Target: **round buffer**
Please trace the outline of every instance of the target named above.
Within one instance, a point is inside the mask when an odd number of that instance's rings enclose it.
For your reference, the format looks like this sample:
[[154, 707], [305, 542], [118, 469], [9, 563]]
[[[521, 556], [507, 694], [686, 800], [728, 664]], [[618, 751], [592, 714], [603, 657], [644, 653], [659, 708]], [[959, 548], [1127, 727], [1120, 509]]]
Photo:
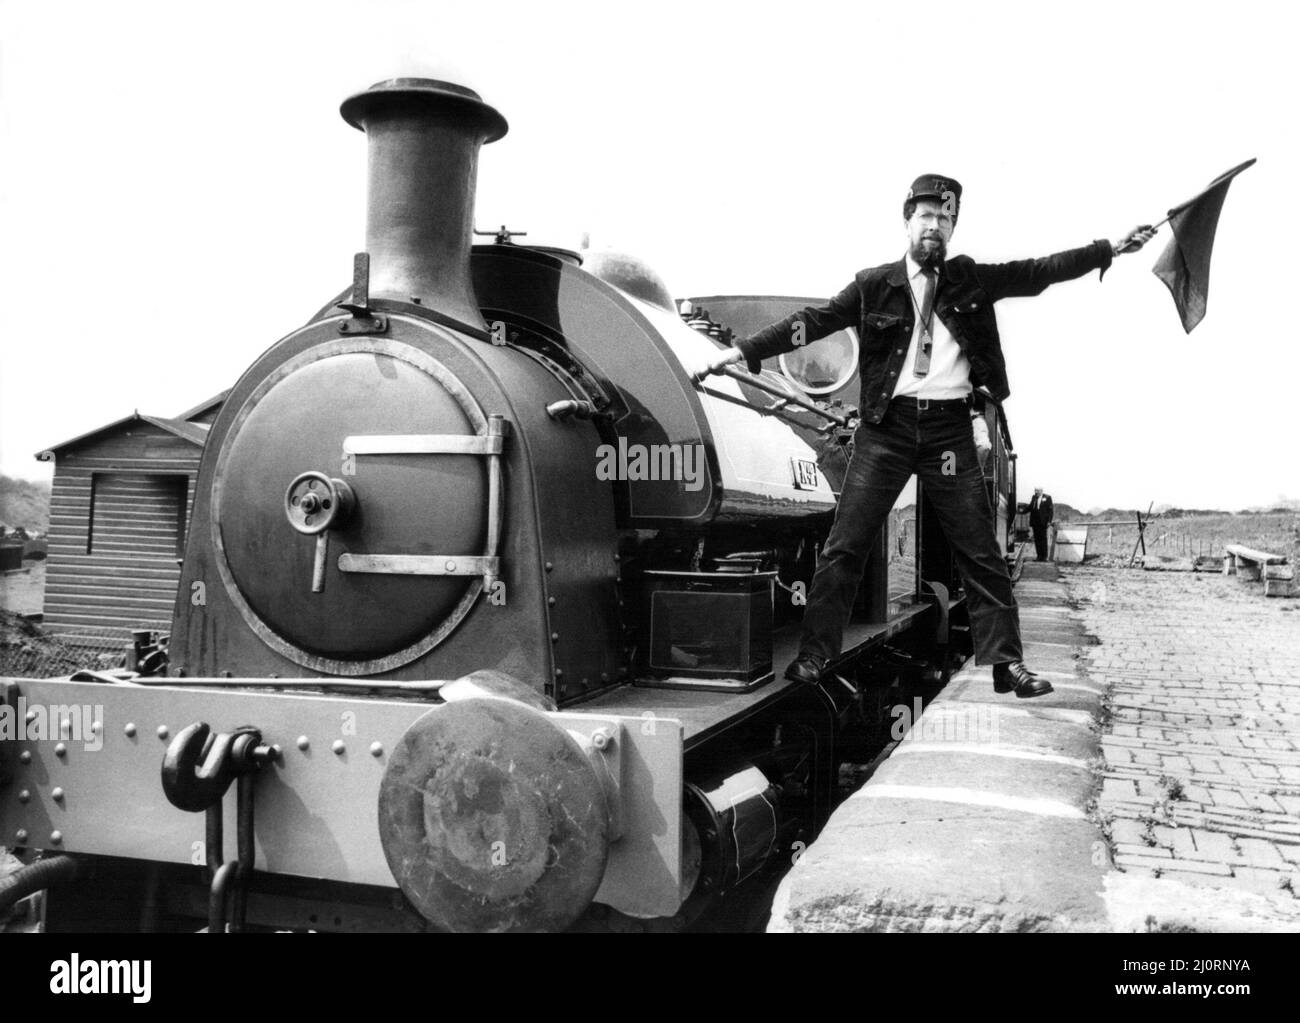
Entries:
[[566, 928], [587, 908], [599, 887], [608, 855], [610, 822], [604, 789], [582, 746], [541, 711], [508, 699], [476, 698], [436, 706], [411, 724], [390, 758], [379, 790], [379, 831], [388, 866], [404, 895], [432, 924], [451, 931], [550, 931]]

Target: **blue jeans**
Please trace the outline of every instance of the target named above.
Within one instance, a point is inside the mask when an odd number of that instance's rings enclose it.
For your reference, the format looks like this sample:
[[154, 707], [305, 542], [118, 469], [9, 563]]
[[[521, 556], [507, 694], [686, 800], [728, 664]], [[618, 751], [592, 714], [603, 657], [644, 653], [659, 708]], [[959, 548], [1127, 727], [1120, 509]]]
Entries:
[[800, 654], [831, 659], [841, 651], [844, 630], [871, 550], [898, 496], [912, 475], [918, 475], [952, 551], [965, 589], [977, 664], [993, 664], [1023, 659], [1018, 612], [1006, 564], [997, 543], [993, 517], [973, 441], [969, 410], [960, 404], [923, 410], [892, 400], [880, 424], [862, 422], [855, 433], [854, 447], [831, 531], [817, 563], [804, 620]]

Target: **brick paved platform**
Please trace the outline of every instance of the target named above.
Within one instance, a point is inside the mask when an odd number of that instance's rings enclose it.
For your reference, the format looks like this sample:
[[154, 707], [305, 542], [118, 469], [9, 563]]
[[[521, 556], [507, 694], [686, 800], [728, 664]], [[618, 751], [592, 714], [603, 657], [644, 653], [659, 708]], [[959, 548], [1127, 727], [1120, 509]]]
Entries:
[[1220, 575], [1108, 569], [1028, 563], [1017, 589], [1028, 664], [1057, 687], [1052, 696], [1025, 700], [993, 694], [989, 668], [963, 668], [864, 787], [847, 800], [784, 880], [774, 902], [769, 931], [1019, 930], [1300, 930], [1300, 628], [1300, 599], [1271, 600]]
[[1089, 676], [1110, 689], [1109, 716], [1101, 741], [1105, 763], [1099, 809], [1113, 839], [1116, 866], [1124, 877], [1110, 879], [1109, 891], [1122, 894], [1113, 912], [1124, 917], [1155, 916], [1158, 926], [1245, 929], [1300, 929], [1300, 695], [1300, 599], [1266, 599], [1259, 590], [1218, 574], [1158, 573], [1073, 566], [1063, 572], [1084, 626], [1101, 642], [1085, 651]]

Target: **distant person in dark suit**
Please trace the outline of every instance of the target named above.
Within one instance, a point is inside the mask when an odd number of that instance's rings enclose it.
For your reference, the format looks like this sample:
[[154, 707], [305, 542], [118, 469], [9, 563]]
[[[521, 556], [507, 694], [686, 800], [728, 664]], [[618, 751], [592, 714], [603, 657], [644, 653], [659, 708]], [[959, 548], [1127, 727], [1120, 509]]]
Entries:
[[1053, 502], [1051, 496], [1044, 493], [1041, 487], [1035, 489], [1033, 498], [1030, 503], [1029, 515], [1036, 549], [1036, 561], [1043, 562], [1048, 560], [1047, 555], [1048, 551], [1047, 534], [1048, 527], [1053, 518]]

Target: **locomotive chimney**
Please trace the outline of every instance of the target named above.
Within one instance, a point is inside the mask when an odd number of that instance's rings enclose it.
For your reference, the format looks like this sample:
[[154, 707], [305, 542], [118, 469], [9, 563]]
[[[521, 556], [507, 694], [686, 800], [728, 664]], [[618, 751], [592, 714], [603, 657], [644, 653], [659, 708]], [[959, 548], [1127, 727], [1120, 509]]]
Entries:
[[416, 78], [400, 78], [382, 82], [347, 99], [339, 109], [346, 122], [365, 132], [368, 140], [368, 199], [366, 249], [370, 256], [370, 295], [377, 297], [419, 303], [463, 322], [480, 327], [484, 325], [472, 287], [469, 264], [478, 155], [481, 144], [502, 138], [508, 127], [503, 117], [470, 89], [446, 82]]

